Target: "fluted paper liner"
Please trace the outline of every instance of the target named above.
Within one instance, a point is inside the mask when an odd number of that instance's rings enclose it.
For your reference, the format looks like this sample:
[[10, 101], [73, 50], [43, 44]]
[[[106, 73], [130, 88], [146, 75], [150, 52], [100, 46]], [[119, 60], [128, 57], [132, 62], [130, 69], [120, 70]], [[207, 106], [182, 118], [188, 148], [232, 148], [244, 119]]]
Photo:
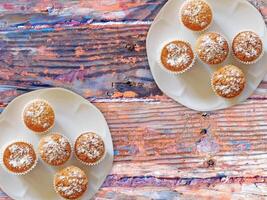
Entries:
[[[20, 176], [25, 175], [32, 171], [36, 166], [38, 162], [38, 155], [35, 150], [32, 144], [27, 141], [21, 140], [13, 140], [2, 147], [0, 153], [0, 164], [4, 170], [10, 174], [14, 175], [18, 175]], [[27, 144], [31, 146], [32, 146], [33, 149], [35, 153], [36, 157], [36, 159], [32, 167], [26, 171], [24, 172], [16, 173], [11, 171], [7, 168], [3, 162], [3, 158], [5, 149], [10, 145], [14, 143], [18, 143], [16, 142], [22, 142]]]

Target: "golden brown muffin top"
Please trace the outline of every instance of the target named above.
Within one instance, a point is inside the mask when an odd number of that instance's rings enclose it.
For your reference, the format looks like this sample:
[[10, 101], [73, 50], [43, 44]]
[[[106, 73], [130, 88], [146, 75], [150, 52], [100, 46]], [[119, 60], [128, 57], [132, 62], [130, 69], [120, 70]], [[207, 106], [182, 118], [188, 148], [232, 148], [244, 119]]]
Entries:
[[165, 68], [173, 72], [181, 72], [190, 67], [194, 60], [194, 54], [190, 44], [186, 43], [187, 42], [176, 40], [178, 41], [173, 41], [164, 46], [161, 53], [161, 62]]
[[75, 144], [75, 151], [77, 158], [86, 163], [95, 163], [101, 159], [104, 155], [105, 151], [105, 146], [104, 142], [100, 136], [94, 133], [90, 132], [89, 133], [85, 133], [79, 136], [76, 141]]
[[65, 168], [58, 172], [56, 174], [54, 178], [54, 186], [57, 193], [61, 196], [66, 199], [76, 199], [82, 196], [87, 189], [88, 183], [88, 179], [84, 171], [77, 167], [73, 166], [68, 166], [70, 167]]
[[216, 71], [213, 75], [212, 82], [212, 86], [216, 93], [220, 96], [226, 98], [232, 98], [237, 96], [243, 91], [246, 82], [244, 72], [243, 74], [242, 70], [235, 66], [232, 65], [228, 65]]
[[263, 51], [263, 44], [259, 36], [255, 33], [251, 31], [245, 31], [238, 34], [235, 37], [232, 44], [232, 49], [235, 56], [241, 61], [246, 62], [250, 62], [254, 61], [259, 58]]
[[14, 142], [6, 147], [3, 153], [3, 162], [7, 169], [15, 173], [23, 173], [31, 169], [34, 165], [36, 161], [37, 157], [33, 148], [30, 144], [23, 142]]
[[44, 100], [34, 100], [25, 106], [23, 114], [23, 117], [25, 125], [32, 131], [41, 133], [46, 131], [54, 125], [55, 118], [55, 114], [52, 107]]
[[70, 158], [71, 152], [71, 146], [69, 142], [66, 138], [59, 134], [52, 134], [41, 138], [41, 139], [39, 143], [39, 150], [42, 160], [49, 164], [54, 166], [58, 166], [63, 164]]
[[229, 46], [227, 41], [223, 36], [218, 33], [212, 32], [204, 34], [198, 38], [196, 45], [196, 49], [198, 56], [204, 63], [213, 65], [222, 63], [227, 57], [229, 53]]
[[211, 24], [213, 16], [211, 7], [204, 1], [200, 0], [187, 0], [182, 6], [180, 13], [181, 20], [184, 25], [188, 28], [194, 31], [201, 31], [205, 29]]

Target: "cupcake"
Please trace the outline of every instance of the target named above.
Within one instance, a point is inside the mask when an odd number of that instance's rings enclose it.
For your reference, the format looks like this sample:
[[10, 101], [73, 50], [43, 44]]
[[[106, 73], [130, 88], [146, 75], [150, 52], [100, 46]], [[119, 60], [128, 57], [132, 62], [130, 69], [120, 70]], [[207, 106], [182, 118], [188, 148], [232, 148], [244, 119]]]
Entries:
[[32, 145], [26, 142], [19, 141], [11, 143], [4, 148], [3, 149], [1, 153], [1, 164], [5, 170], [6, 169], [9, 172], [16, 175], [23, 175], [28, 173], [29, 172], [36, 166], [37, 162], [37, 158], [36, 154]]
[[257, 62], [262, 56], [264, 52], [263, 45], [263, 43], [260, 37], [255, 33], [251, 31], [245, 31], [238, 33], [234, 38], [232, 44], [232, 48], [233, 54], [238, 61], [245, 64], [252, 64]]
[[104, 158], [105, 152], [105, 145], [103, 140], [100, 136], [96, 134], [91, 132], [88, 132], [81, 135], [77, 138], [75, 143], [74, 150], [76, 156], [78, 160], [87, 165], [93, 165], [97, 164]]
[[34, 100], [28, 103], [25, 107], [23, 113], [23, 119], [25, 126], [34, 132], [39, 133], [44, 133], [48, 131], [54, 126], [55, 120], [55, 114], [53, 109], [49, 103], [47, 101], [38, 99], [39, 100]]
[[175, 74], [180, 74], [186, 71], [193, 66], [195, 59], [194, 53], [192, 49], [190, 44], [186, 42], [180, 40], [176, 40], [169, 43], [164, 46], [161, 52], [160, 61], [160, 66], [166, 71]]
[[229, 53], [229, 46], [227, 41], [225, 37], [224, 37], [220, 34], [215, 32], [211, 32], [209, 33], [203, 34], [203, 35], [199, 37], [196, 43], [196, 51], [198, 56], [201, 61], [205, 63], [210, 65], [214, 65], [219, 64], [226, 60], [227, 57]]
[[245, 76], [241, 69], [235, 66], [231, 65], [228, 65], [218, 70], [213, 74], [211, 82], [214, 92], [218, 95], [225, 98], [233, 98], [237, 96], [244, 90], [245, 84], [246, 83]]
[[57, 194], [58, 194], [65, 199], [77, 199], [83, 195], [87, 189], [88, 183], [88, 179], [84, 171], [77, 167], [73, 166], [68, 166], [70, 167], [65, 168], [55, 174], [54, 179], [54, 188]]
[[67, 138], [66, 138], [59, 134], [55, 133], [44, 137], [40, 140], [38, 148], [41, 159], [48, 164], [53, 166], [57, 166], [62, 165], [68, 161], [71, 155], [71, 147], [70, 143]]
[[202, 0], [186, 0], [181, 7], [180, 12], [180, 19], [183, 25], [189, 29], [193, 31], [197, 31], [198, 32], [206, 30], [211, 25], [213, 17], [212, 9], [211, 8], [207, 2]]

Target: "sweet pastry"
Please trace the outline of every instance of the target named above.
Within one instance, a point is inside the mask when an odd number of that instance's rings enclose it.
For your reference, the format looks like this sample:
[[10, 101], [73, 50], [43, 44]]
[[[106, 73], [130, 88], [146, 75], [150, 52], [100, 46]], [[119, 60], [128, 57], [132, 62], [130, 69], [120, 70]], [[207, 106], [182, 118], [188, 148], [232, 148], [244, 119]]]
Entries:
[[212, 9], [211, 8], [207, 2], [202, 0], [186, 0], [181, 7], [180, 12], [180, 19], [183, 25], [189, 29], [193, 31], [203, 31], [207, 29], [211, 25], [213, 17]]
[[36, 154], [32, 145], [26, 142], [18, 141], [19, 142], [14, 142], [6, 146], [1, 153], [1, 163], [4, 168], [5, 169], [9, 172], [16, 175], [23, 175], [28, 173], [29, 172], [36, 166], [37, 162], [37, 158]]
[[232, 44], [232, 48], [233, 54], [238, 61], [245, 64], [252, 64], [258, 61], [262, 56], [264, 52], [263, 47], [263, 43], [260, 37], [255, 33], [251, 31], [245, 31], [238, 33], [234, 38]]
[[180, 74], [186, 71], [193, 66], [195, 60], [195, 56], [190, 44], [186, 42], [180, 40], [176, 40], [169, 43], [164, 46], [161, 52], [160, 61], [160, 65], [164, 70], [174, 74]]
[[231, 65], [224, 66], [226, 67], [221, 68], [215, 72], [214, 73], [211, 81], [212, 87], [215, 93], [220, 96], [226, 98], [233, 98], [237, 96], [244, 90], [245, 84], [246, 83], [245, 76], [241, 69], [235, 66]]
[[40, 156], [44, 162], [48, 164], [53, 166], [57, 166], [62, 165], [68, 161], [71, 155], [71, 147], [70, 143], [67, 138], [57, 133], [56, 133], [49, 135], [42, 138], [41, 139], [38, 147]]
[[74, 148], [75, 154], [78, 160], [87, 165], [93, 165], [97, 164], [104, 158], [105, 152], [105, 145], [103, 140], [100, 136], [95, 133], [89, 132], [88, 132], [79, 136], [76, 140]]
[[38, 99], [39, 100], [34, 100], [28, 103], [25, 107], [23, 113], [23, 120], [25, 125], [31, 130], [37, 133], [44, 133], [48, 131], [54, 126], [55, 120], [55, 115], [54, 111], [52, 107], [48, 102], [44, 100]]
[[87, 189], [88, 185], [88, 179], [84, 171], [77, 167], [73, 166], [68, 166], [70, 167], [65, 168], [55, 174], [54, 179], [54, 188], [57, 193], [58, 194], [62, 197], [66, 199], [77, 199], [83, 195]]
[[220, 34], [215, 32], [212, 32], [204, 34], [203, 35], [199, 37], [196, 43], [196, 51], [198, 56], [200, 60], [207, 64], [212, 65], [214, 65], [222, 63], [227, 57], [229, 53], [229, 46], [227, 40]]

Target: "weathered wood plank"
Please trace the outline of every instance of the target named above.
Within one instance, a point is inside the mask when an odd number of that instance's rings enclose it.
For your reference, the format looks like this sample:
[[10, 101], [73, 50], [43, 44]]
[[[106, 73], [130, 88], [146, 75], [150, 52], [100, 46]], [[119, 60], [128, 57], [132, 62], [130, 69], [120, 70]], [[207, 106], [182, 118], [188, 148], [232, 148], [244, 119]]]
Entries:
[[[197, 177], [203, 178], [221, 176], [267, 176], [267, 144], [267, 125], [266, 121], [267, 117], [267, 100], [250, 100], [233, 108], [211, 113], [207, 116], [202, 116], [202, 114], [188, 109], [171, 100], [163, 98], [148, 102], [132, 102], [122, 104], [118, 102], [101, 103], [101, 102], [96, 103], [107, 119], [112, 133], [115, 150], [115, 162], [112, 173], [124, 176], [141, 176], [145, 175], [149, 176], [180, 177], [186, 178]], [[212, 167], [207, 166], [207, 162], [214, 162]], [[207, 132], [200, 131], [207, 128]]]
[[34, 29], [26, 30], [17, 30], [0, 33], [2, 40], [0, 44], [0, 85], [6, 85], [6, 88], [15, 86], [33, 89], [36, 87], [62, 86], [70, 88], [87, 97], [95, 97], [106, 98], [112, 96], [120, 97], [124, 96], [129, 97], [144, 97], [162, 94], [158, 89], [151, 75], [147, 61], [145, 49], [145, 44], [146, 34], [149, 27], [147, 24], [126, 25], [122, 24], [110, 25], [98, 25], [90, 24], [77, 27], [72, 27], [60, 29], [38, 30]]
[[[247, 183], [238, 182], [234, 183], [229, 183], [223, 181], [220, 183], [213, 183], [209, 184], [204, 181], [196, 184], [192, 181], [191, 185], [184, 184], [184, 186], [180, 186], [175, 183], [171, 184], [172, 185], [164, 184], [164, 186], [159, 186], [157, 182], [147, 186], [143, 185], [140, 187], [137, 186], [129, 187], [118, 186], [114, 187], [105, 187], [100, 190], [95, 200], [108, 199], [119, 200], [123, 199], [140, 200], [161, 200], [165, 199], [172, 200], [212, 200], [245, 200], [249, 199], [258, 200], [264, 200], [267, 198], [266, 187], [267, 187], [266, 183]], [[141, 182], [145, 179], [140, 179], [136, 182]]]
[[0, 27], [17, 26], [27, 25], [28, 26], [35, 26], [47, 24], [51, 25], [60, 24], [68, 22], [69, 24], [86, 23], [93, 21], [97, 21], [101, 22], [106, 21], [130, 21], [141, 20], [152, 21], [159, 10], [168, 0], [160, 0], [156, 1], [152, 0], [138, 0], [134, 1], [130, 0], [122, 0], [110, 1], [106, 0], [94, 1], [89, 1], [85, 0], [79, 1], [64, 1], [60, 0], [50, 1], [36, 1], [12, 0], [10, 1], [0, 1]]
[[[43, 29], [39, 30], [35, 29], [16, 30], [5, 32], [0, 32], [0, 36], [2, 39], [0, 43], [0, 82], [3, 92], [1, 102], [8, 103], [10, 98], [5, 99], [5, 93], [12, 93], [15, 95], [38, 88], [55, 86], [68, 88], [77, 92], [87, 98], [117, 98], [126, 97], [145, 98], [163, 94], [156, 85], [150, 72], [146, 57], [145, 44], [146, 35], [149, 25], [145, 24], [124, 25], [126, 24], [104, 25], [89, 24], [76, 27], [67, 27], [60, 29]], [[265, 98], [267, 83], [267, 76], [256, 92], [261, 98]]]

